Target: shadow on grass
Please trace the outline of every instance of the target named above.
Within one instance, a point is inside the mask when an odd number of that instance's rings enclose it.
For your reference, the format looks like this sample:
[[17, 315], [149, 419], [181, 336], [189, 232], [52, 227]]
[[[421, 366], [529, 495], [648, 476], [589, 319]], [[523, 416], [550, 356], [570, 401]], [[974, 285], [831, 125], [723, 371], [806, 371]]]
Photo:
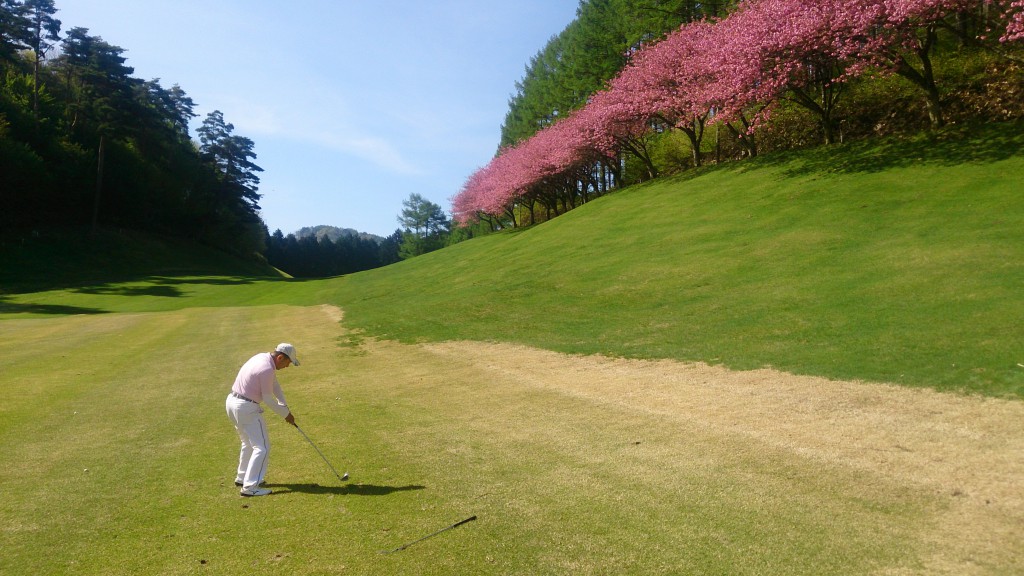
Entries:
[[98, 295], [135, 296], [179, 297], [183, 295], [182, 291], [176, 288], [169, 286], [156, 285], [152, 286], [126, 286], [108, 285], [106, 286], [93, 286], [77, 288], [71, 291], [76, 293]]
[[[0, 285], [3, 285], [3, 291], [10, 294], [29, 293], [56, 290], [66, 290], [83, 294], [129, 296], [146, 296], [179, 297], [184, 295], [182, 291], [175, 287], [185, 285], [236, 286], [248, 285], [260, 282], [292, 281], [294, 280], [267, 276], [240, 277], [202, 276], [173, 277], [145, 275], [125, 275], [113, 276], [104, 280], [40, 279], [8, 279], [0, 277]], [[122, 286], [121, 284], [142, 282], [152, 284], [148, 286]]]
[[186, 285], [239, 286], [252, 284], [258, 281], [283, 280], [274, 278], [216, 277], [203, 277], [199, 276], [181, 277], [148, 276], [128, 281], [137, 282], [149, 282], [148, 286], [125, 286], [114, 283], [109, 283], [69, 287], [68, 289], [76, 293], [97, 295], [134, 296], [179, 297], [186, 295], [178, 286]]
[[274, 493], [282, 493], [295, 492], [313, 494], [327, 494], [369, 496], [385, 496], [396, 492], [425, 489], [427, 487], [420, 485], [394, 486], [382, 486], [366, 484], [352, 484], [341, 486], [325, 486], [315, 483], [290, 484], [286, 483], [274, 484], [269, 483], [264, 485], [274, 490]]
[[791, 177], [827, 173], [853, 174], [882, 172], [889, 169], [923, 165], [954, 166], [969, 163], [990, 163], [1022, 155], [1021, 136], [1024, 131], [1024, 119], [1007, 122], [957, 125], [909, 136], [888, 136], [799, 150], [789, 150], [764, 154], [752, 159], [711, 164], [670, 175], [648, 182], [623, 188], [623, 192], [637, 191], [648, 185], [660, 182], [686, 182], [714, 172], [729, 171], [744, 173], [766, 167], [780, 167], [785, 175]]
[[171, 277], [155, 276], [145, 279], [156, 284], [172, 286], [175, 285], [206, 285], [227, 286], [248, 285], [260, 281], [288, 281], [284, 279], [273, 277], [208, 277], [202, 276], [180, 277]]
[[[171, 277], [167, 276], [121, 275], [102, 280], [28, 280], [12, 281], [4, 287], [5, 291], [12, 294], [36, 292], [43, 292], [51, 290], [68, 290], [82, 294], [97, 294], [123, 296], [160, 296], [175, 297], [183, 295], [175, 286], [190, 285], [223, 286], [244, 286], [261, 282], [288, 282], [292, 279], [263, 276], [244, 277], [202, 276]], [[152, 284], [152, 286], [121, 286], [121, 284], [134, 283], [138, 282]]]
[[25, 313], [38, 314], [61, 315], [67, 315], [88, 314], [92, 315], [109, 313], [108, 311], [100, 309], [71, 306], [24, 303], [14, 303], [6, 301], [0, 296], [0, 314], [14, 314]]
[[902, 168], [919, 165], [953, 166], [977, 162], [985, 163], [1004, 160], [1020, 154], [1020, 135], [1024, 128], [1024, 121], [985, 124], [981, 126], [957, 125], [908, 137], [894, 137], [866, 140], [818, 148], [800, 153], [795, 162], [793, 155], [788, 153], [767, 155], [750, 164], [750, 167], [780, 165], [784, 167], [787, 174], [792, 176], [824, 172], [841, 173], [875, 173], [894, 168]]

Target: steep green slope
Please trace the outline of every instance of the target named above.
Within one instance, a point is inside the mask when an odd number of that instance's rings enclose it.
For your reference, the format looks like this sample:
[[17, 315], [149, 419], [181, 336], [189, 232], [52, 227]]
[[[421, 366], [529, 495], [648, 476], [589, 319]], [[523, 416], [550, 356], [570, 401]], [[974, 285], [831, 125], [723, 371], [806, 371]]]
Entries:
[[862, 143], [727, 165], [692, 176], [660, 180], [599, 199], [543, 225], [474, 240], [384, 269], [353, 275], [340, 282], [335, 302], [345, 309], [347, 322], [371, 335], [407, 340], [471, 339], [519, 342], [560, 351], [712, 362], [740, 370], [768, 366], [793, 372], [1024, 397], [1024, 339], [1019, 328], [1024, 314], [1024, 137], [1021, 123], [952, 130], [908, 142]]

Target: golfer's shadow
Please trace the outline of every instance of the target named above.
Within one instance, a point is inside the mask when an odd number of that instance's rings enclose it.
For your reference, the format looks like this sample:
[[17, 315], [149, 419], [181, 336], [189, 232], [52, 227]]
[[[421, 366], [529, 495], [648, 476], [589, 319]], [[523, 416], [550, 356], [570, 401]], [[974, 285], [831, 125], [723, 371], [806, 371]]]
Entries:
[[311, 484], [307, 483], [287, 483], [269, 484], [263, 486], [273, 489], [275, 494], [293, 492], [313, 494], [327, 494], [369, 496], [384, 496], [396, 492], [425, 489], [427, 487], [420, 485], [394, 486], [382, 486], [367, 484], [351, 484], [340, 486], [326, 486], [315, 483]]

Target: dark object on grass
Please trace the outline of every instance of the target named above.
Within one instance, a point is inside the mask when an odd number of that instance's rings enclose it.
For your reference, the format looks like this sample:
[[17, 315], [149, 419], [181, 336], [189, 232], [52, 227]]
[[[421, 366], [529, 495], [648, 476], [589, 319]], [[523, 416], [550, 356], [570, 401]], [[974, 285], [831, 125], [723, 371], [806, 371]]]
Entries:
[[396, 548], [392, 550], [384, 551], [379, 552], [382, 554], [391, 554], [405, 549], [412, 545], [452, 529], [476, 519], [476, 515], [474, 515], [465, 519], [455, 523], [442, 529]]
[[345, 472], [344, 475], [338, 474], [337, 470], [334, 467], [326, 458], [320, 450], [297, 424], [293, 424], [293, 425], [317, 452], [334, 473], [339, 480], [343, 482], [348, 480], [349, 476], [348, 472]]

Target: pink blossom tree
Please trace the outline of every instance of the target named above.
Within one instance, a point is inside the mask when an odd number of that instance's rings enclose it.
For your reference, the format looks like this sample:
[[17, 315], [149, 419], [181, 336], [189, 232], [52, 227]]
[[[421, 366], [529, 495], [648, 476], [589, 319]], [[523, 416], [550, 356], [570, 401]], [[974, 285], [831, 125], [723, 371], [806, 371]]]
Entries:
[[1003, 42], [1024, 41], [1024, 0], [1016, 0], [1011, 3], [1006, 12], [1009, 21], [1004, 34], [999, 40]]
[[941, 127], [944, 123], [941, 95], [933, 69], [932, 57], [940, 29], [956, 30], [955, 20], [959, 14], [968, 12], [977, 5], [977, 0], [845, 0], [853, 11], [870, 10], [876, 18], [871, 29], [863, 32], [870, 37], [865, 44], [865, 51], [862, 55], [864, 64], [875, 66], [885, 71], [891, 71], [905, 78], [925, 92], [926, 108], [932, 127]]
[[573, 126], [577, 144], [581, 148], [609, 158], [617, 157], [619, 151], [625, 151], [639, 159], [646, 169], [648, 178], [652, 179], [658, 177], [658, 170], [651, 158], [649, 147], [652, 131], [649, 116], [645, 111], [634, 106], [632, 95], [608, 90], [603, 90], [592, 95], [586, 106], [568, 120]]
[[[572, 115], [544, 128], [533, 136], [513, 147], [505, 149], [486, 166], [473, 173], [453, 200], [453, 218], [462, 225], [479, 218], [481, 214], [497, 215], [504, 213], [517, 225], [516, 207], [525, 204], [532, 211], [533, 202], [568, 188], [575, 193], [586, 194], [586, 190], [580, 190], [580, 178], [566, 179], [566, 175], [574, 171], [579, 173], [596, 162], [607, 159], [607, 146], [598, 149], [590, 138], [594, 133]], [[550, 209], [552, 205], [550, 201], [545, 203]]]
[[618, 111], [619, 123], [649, 132], [658, 125], [679, 129], [685, 133], [690, 141], [694, 166], [702, 165], [701, 145], [706, 122], [710, 115], [712, 103], [701, 97], [701, 86], [708, 84], [713, 72], [707, 68], [703, 56], [719, 47], [710, 40], [714, 27], [705, 20], [685, 25], [659, 42], [651, 45], [636, 54], [630, 63], [610, 83], [606, 93], [595, 96], [590, 104]]
[[728, 28], [734, 42], [742, 42], [741, 49], [733, 51], [733, 56], [750, 59], [748, 68], [754, 76], [746, 79], [746, 88], [754, 92], [753, 97], [768, 106], [780, 99], [787, 99], [808, 110], [818, 117], [825, 143], [830, 144], [835, 141], [834, 111], [844, 88], [848, 69], [857, 59], [861, 43], [857, 41], [864, 21], [863, 14], [846, 11], [848, 3], [843, 0], [767, 0], [748, 3], [732, 17]]
[[[454, 218], [461, 224], [483, 215], [510, 214], [515, 223], [515, 205], [540, 201], [552, 210], [552, 191], [565, 190], [570, 205], [578, 194], [586, 194], [596, 167], [612, 165], [623, 150], [644, 160], [652, 177], [658, 173], [645, 147], [654, 130], [670, 127], [682, 130], [689, 136], [696, 166], [701, 163], [700, 150], [705, 126], [719, 122], [732, 130], [753, 156], [757, 151], [753, 130], [768, 117], [772, 104], [785, 97], [818, 115], [826, 142], [832, 142], [835, 107], [845, 82], [871, 68], [902, 75], [924, 91], [932, 126], [942, 125], [942, 103], [930, 59], [941, 28], [952, 29], [959, 15], [977, 6], [977, 0], [745, 0], [725, 19], [687, 24], [661, 41], [638, 49], [628, 65], [580, 110], [548, 126], [529, 139], [503, 151], [487, 165], [470, 176], [453, 202]], [[985, 1], [1005, 27], [1001, 42], [1024, 41], [1024, 0], [1010, 0], [1000, 3]]]

